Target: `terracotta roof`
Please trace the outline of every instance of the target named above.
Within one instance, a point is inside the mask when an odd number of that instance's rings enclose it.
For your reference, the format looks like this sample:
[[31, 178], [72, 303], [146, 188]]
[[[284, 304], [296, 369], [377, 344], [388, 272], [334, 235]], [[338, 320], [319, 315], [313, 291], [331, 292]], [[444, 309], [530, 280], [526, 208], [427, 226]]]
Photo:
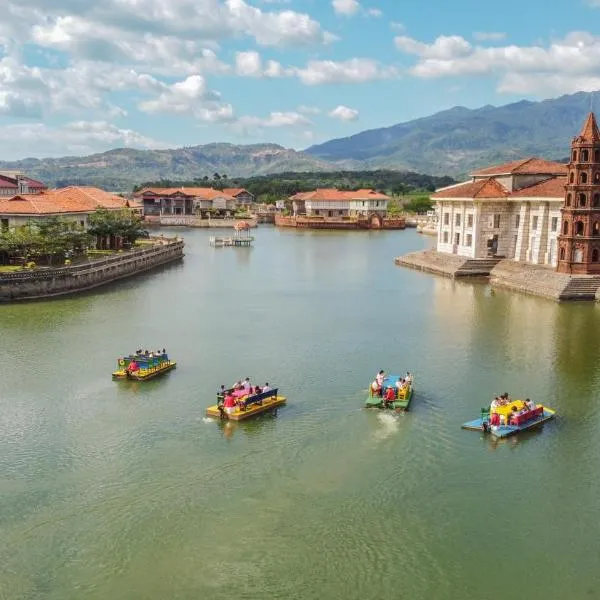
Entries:
[[183, 195], [187, 197], [211, 200], [216, 197], [221, 196], [228, 196], [232, 198], [229, 194], [223, 191], [212, 188], [200, 187], [180, 187], [176, 188], [146, 188], [136, 193], [136, 197], [142, 197], [149, 194], [154, 196], [165, 197], [177, 195]]
[[517, 191], [512, 193], [510, 197], [527, 198], [565, 198], [565, 187], [567, 183], [567, 177], [552, 177], [543, 181]]
[[371, 189], [363, 189], [355, 191], [341, 191], [334, 188], [318, 189], [312, 192], [305, 192], [299, 193], [291, 197], [291, 199], [318, 201], [339, 201], [362, 200], [372, 199], [379, 200], [390, 200], [389, 196], [382, 194]]
[[94, 211], [98, 208], [119, 209], [127, 207], [125, 199], [97, 188], [91, 187], [69, 187], [33, 194], [17, 195], [9, 199], [0, 199], [0, 214], [25, 215], [59, 214], [72, 213], [89, 213]]
[[244, 192], [250, 194], [250, 192], [244, 188], [224, 188], [222, 192], [230, 196], [234, 197]]
[[461, 198], [469, 199], [478, 198], [505, 198], [509, 196], [509, 192], [499, 183], [493, 178], [488, 178], [467, 182], [441, 189], [432, 195], [432, 199], [438, 199]]
[[473, 177], [523, 174], [564, 175], [567, 171], [567, 165], [560, 163], [532, 157], [482, 169], [472, 173]]
[[[0, 187], [5, 188], [14, 188], [16, 191], [18, 188], [18, 179], [10, 177], [6, 175], [0, 175]], [[47, 189], [46, 185], [40, 182], [27, 177], [23, 177], [24, 180], [30, 188]]]
[[600, 143], [600, 134], [594, 113], [590, 112], [587, 117], [582, 129], [579, 135], [576, 139], [579, 141], [594, 143]]

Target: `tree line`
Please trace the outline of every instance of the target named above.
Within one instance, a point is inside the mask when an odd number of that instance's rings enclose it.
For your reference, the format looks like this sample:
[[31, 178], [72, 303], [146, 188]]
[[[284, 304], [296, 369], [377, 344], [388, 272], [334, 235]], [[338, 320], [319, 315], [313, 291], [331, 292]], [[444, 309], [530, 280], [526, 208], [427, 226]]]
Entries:
[[237, 187], [245, 188], [256, 197], [258, 202], [273, 203], [278, 200], [287, 198], [299, 192], [310, 191], [319, 188], [336, 188], [349, 191], [361, 189], [372, 189], [392, 195], [403, 196], [420, 192], [426, 195], [432, 193], [435, 189], [456, 183], [450, 176], [439, 177], [419, 173], [388, 170], [370, 171], [299, 172], [292, 172], [244, 178], [238, 177], [230, 178], [225, 174], [214, 173], [212, 177], [205, 176], [189, 180], [174, 180], [166, 179], [144, 182], [134, 187], [134, 193], [146, 187], [199, 187], [208, 186], [218, 189]]

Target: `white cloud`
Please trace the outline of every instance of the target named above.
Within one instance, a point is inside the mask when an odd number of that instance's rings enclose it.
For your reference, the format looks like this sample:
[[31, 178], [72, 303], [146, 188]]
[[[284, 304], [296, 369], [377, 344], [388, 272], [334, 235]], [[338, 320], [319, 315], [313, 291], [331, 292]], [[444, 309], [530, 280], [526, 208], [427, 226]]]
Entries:
[[150, 114], [157, 113], [191, 116], [203, 121], [212, 122], [225, 122], [233, 120], [233, 109], [231, 105], [221, 102], [219, 93], [208, 89], [204, 78], [199, 75], [193, 75], [182, 81], [169, 85], [163, 84], [162, 90], [156, 98], [139, 103], [139, 109]]
[[367, 14], [370, 16], [378, 18], [382, 16], [384, 14], [383, 13], [380, 9], [376, 8], [371, 8], [367, 9]]
[[358, 119], [359, 115], [359, 111], [348, 107], [343, 105], [339, 105], [334, 109], [327, 114], [331, 117], [337, 119], [341, 121], [353, 121]]
[[391, 29], [398, 32], [404, 32], [406, 28], [404, 24], [399, 22], [392, 21], [390, 24]]
[[598, 89], [597, 81], [600, 76], [600, 37], [586, 32], [571, 32], [563, 38], [556, 40], [546, 47], [541, 45], [523, 46], [512, 45], [491, 47], [473, 46], [459, 36], [441, 36], [430, 45], [404, 36], [396, 37], [396, 45], [401, 51], [418, 56], [417, 63], [409, 70], [414, 76], [422, 78], [437, 78], [447, 76], [482, 76], [499, 75], [498, 91], [508, 93], [542, 94], [547, 93], [567, 93], [584, 89]]
[[502, 32], [475, 32], [473, 35], [474, 39], [478, 41], [490, 41], [494, 42], [501, 41], [506, 39], [506, 33]]
[[305, 85], [315, 85], [337, 83], [362, 83], [375, 80], [397, 77], [398, 73], [395, 68], [381, 65], [378, 61], [364, 58], [354, 58], [345, 61], [337, 62], [329, 60], [323, 61], [312, 60], [303, 68], [298, 68], [293, 71]]
[[273, 78], [282, 77], [290, 73], [285, 70], [281, 64], [273, 60], [268, 60], [265, 67], [263, 64], [262, 58], [258, 52], [254, 51], [248, 51], [244, 52], [237, 52], [235, 59], [235, 71], [239, 76], [262, 78], [260, 77]]
[[361, 8], [359, 2], [356, 0], [332, 0], [332, 5], [334, 10], [336, 14], [341, 15], [353, 15], [357, 13]]
[[57, 156], [68, 154], [86, 154], [103, 151], [116, 147], [128, 147], [146, 149], [158, 149], [170, 146], [129, 129], [122, 129], [104, 121], [87, 122], [83, 121], [75, 121], [59, 127], [51, 127], [41, 123], [24, 123], [8, 125], [0, 127], [0, 136], [4, 139], [11, 139], [11, 145], [3, 145], [0, 149], [0, 159], [9, 160], [34, 154], [38, 157]]
[[311, 124], [311, 121], [305, 116], [297, 112], [292, 111], [288, 112], [271, 112], [268, 116], [264, 118], [253, 116], [243, 116], [236, 120], [235, 124], [243, 128], [254, 127], [286, 127], [305, 126]]

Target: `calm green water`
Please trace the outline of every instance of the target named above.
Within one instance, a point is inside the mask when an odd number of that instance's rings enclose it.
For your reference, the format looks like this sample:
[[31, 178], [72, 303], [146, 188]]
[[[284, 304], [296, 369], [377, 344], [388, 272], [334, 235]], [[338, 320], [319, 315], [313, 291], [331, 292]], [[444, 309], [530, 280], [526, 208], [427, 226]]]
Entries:
[[[600, 312], [594, 305], [567, 306], [395, 268], [392, 257], [430, 243], [413, 232], [305, 233], [262, 227], [254, 249], [210, 249], [207, 231], [186, 231], [187, 255], [183, 263], [93, 294], [65, 300], [0, 307], [0, 599], [92, 599], [432, 599], [489, 600], [513, 598], [600, 598], [600, 479], [597, 474], [600, 457]], [[541, 400], [558, 409], [561, 417], [544, 429], [499, 444], [460, 428], [495, 392]], [[278, 385], [290, 402], [275, 418], [227, 426], [204, 419], [203, 410], [213, 400], [216, 387], [246, 376]], [[398, 418], [360, 410], [369, 383], [378, 369], [416, 372], [416, 393], [411, 412]], [[179, 368], [161, 380], [143, 385], [110, 381], [117, 355], [139, 347], [167, 347]]]

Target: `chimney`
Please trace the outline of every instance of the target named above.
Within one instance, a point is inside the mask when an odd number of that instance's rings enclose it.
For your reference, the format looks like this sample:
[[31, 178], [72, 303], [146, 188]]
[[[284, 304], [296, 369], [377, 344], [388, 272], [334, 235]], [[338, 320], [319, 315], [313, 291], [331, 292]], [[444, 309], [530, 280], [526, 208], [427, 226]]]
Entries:
[[18, 175], [17, 178], [18, 194], [20, 195], [27, 194], [29, 193], [29, 189], [27, 181], [22, 175]]

